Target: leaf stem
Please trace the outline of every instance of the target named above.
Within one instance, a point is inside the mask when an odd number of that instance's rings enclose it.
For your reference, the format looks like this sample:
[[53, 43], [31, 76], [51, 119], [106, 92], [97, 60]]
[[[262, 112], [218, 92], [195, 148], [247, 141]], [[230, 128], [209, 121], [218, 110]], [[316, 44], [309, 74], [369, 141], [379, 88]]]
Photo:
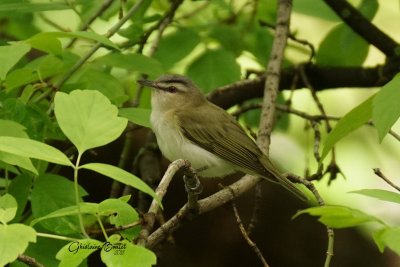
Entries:
[[83, 219], [80, 206], [79, 186], [78, 181], [78, 176], [79, 166], [82, 154], [83, 153], [79, 152], [77, 158], [76, 163], [74, 167], [74, 183], [75, 199], [78, 211], [79, 224], [81, 229], [82, 234], [87, 238], [90, 238], [86, 232], [83, 222]]
[[60, 240], [71, 241], [75, 241], [80, 240], [75, 238], [63, 236], [57, 235], [52, 234], [44, 233], [37, 232], [36, 235], [40, 237], [50, 238]]

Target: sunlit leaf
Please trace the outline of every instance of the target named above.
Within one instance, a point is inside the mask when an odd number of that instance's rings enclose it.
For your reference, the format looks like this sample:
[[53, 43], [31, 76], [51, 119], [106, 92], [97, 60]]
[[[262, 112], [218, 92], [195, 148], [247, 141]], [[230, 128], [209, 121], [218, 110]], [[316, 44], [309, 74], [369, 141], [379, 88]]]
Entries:
[[400, 204], [400, 194], [395, 192], [385, 190], [377, 189], [363, 189], [361, 190], [353, 191], [350, 193], [355, 193], [360, 194], [366, 196], [373, 197], [382, 200], [392, 202], [399, 204]]
[[[85, 258], [86, 258], [91, 254], [102, 247], [103, 243], [97, 240], [93, 239], [80, 239], [67, 244], [57, 253], [56, 258], [61, 261], [58, 267], [72, 267], [79, 266]], [[85, 248], [80, 250], [80, 247]]]
[[379, 139], [381, 142], [391, 128], [398, 119], [400, 115], [400, 89], [400, 75], [396, 75], [392, 80], [382, 87], [380, 91], [376, 95], [373, 101], [372, 119], [376, 128], [378, 132]]
[[372, 113], [372, 105], [375, 94], [353, 109], [349, 112], [338, 122], [334, 128], [328, 135], [324, 143], [323, 151], [321, 155], [321, 160], [325, 158], [328, 153], [337, 142], [350, 133], [354, 131], [366, 123], [371, 119]]
[[55, 97], [55, 114], [60, 127], [65, 134], [77, 148], [81, 154], [85, 151], [89, 149], [105, 145], [113, 141], [121, 135], [127, 124], [127, 119], [118, 117], [118, 110], [104, 95], [97, 91], [93, 90], [75, 90], [68, 94], [58, 91]]
[[17, 202], [14, 197], [10, 194], [6, 194], [2, 196], [0, 196], [0, 223], [6, 223], [10, 221], [15, 217], [17, 210]]
[[[4, 46], [0, 46], [0, 80], [5, 80], [7, 74], [14, 65], [27, 53], [28, 53], [30, 49], [30, 45], [23, 43], [13, 43], [15, 44]], [[0, 12], [1, 10], [1, 4], [0, 6]]]
[[151, 109], [135, 108], [121, 108], [119, 111], [119, 115], [126, 118], [130, 121], [136, 124], [149, 128], [151, 127], [150, 120]]

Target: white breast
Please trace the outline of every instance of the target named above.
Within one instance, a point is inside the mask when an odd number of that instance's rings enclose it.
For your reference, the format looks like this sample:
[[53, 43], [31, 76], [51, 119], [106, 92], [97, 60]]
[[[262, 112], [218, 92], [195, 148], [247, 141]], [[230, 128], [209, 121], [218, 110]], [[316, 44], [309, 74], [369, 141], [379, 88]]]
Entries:
[[169, 160], [172, 161], [179, 159], [185, 159], [191, 161], [192, 167], [198, 170], [206, 168], [198, 175], [205, 177], [221, 177], [234, 172], [235, 170], [234, 165], [205, 150], [194, 144], [183, 136], [178, 127], [177, 119], [171, 111], [163, 113], [153, 108], [151, 115], [151, 120], [152, 128], [156, 136], [159, 147], [164, 156]]

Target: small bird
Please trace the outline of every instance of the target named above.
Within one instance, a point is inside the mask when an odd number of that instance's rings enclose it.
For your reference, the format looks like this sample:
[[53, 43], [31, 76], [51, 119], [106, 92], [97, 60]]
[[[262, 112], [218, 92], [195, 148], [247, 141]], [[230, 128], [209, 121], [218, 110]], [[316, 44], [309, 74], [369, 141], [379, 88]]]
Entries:
[[151, 101], [152, 106], [151, 119], [152, 128], [156, 136], [159, 147], [163, 155], [169, 160], [185, 159], [189, 161], [200, 177], [223, 177], [234, 172], [239, 171], [249, 174], [259, 176], [268, 180], [277, 182], [301, 199], [306, 199], [303, 193], [283, 175], [277, 169], [251, 138], [246, 133], [237, 121], [223, 109], [209, 102], [194, 83], [189, 79], [180, 75], [163, 75], [154, 81], [148, 80], [138, 80], [139, 84], [152, 88]]

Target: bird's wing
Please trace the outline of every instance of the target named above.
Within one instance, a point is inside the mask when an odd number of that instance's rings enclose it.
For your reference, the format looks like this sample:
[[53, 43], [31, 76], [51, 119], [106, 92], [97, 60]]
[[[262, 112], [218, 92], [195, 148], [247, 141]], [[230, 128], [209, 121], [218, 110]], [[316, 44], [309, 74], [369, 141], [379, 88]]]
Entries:
[[187, 138], [195, 144], [208, 151], [238, 166], [245, 172], [251, 174], [257, 174], [269, 180], [277, 182], [293, 193], [302, 200], [307, 199], [301, 191], [296, 187], [284, 176], [280, 173], [268, 158], [262, 152], [253, 140], [249, 137], [238, 123], [228, 114], [223, 110], [216, 106], [212, 105], [211, 108], [215, 109], [214, 116], [210, 116], [210, 111], [203, 108], [196, 109], [196, 112], [191, 112], [189, 116], [186, 112], [181, 112], [177, 114], [182, 133]]
[[[182, 132], [192, 142], [206, 150], [236, 165], [249, 173], [262, 175], [266, 175], [265, 168], [258, 158], [262, 157], [262, 153], [254, 142], [244, 131], [236, 121], [223, 110], [217, 110], [216, 117], [210, 117], [202, 107], [193, 112], [189, 115], [183, 113], [178, 115]], [[212, 106], [212, 108], [219, 108]]]

